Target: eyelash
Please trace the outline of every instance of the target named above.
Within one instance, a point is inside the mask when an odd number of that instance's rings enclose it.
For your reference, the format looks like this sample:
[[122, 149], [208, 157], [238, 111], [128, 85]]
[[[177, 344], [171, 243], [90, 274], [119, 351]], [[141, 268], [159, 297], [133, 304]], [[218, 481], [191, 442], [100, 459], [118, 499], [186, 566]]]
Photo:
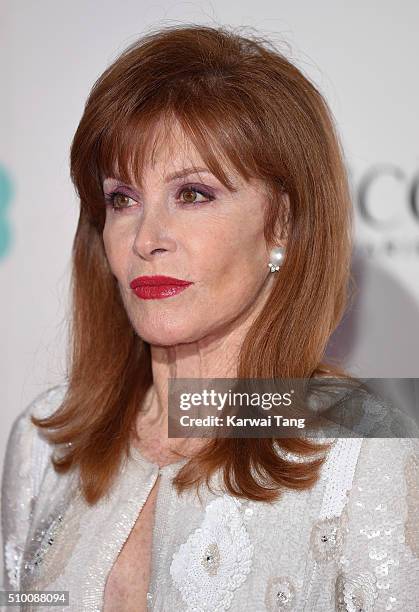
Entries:
[[[117, 189], [105, 195], [106, 204], [111, 206], [112, 210], [117, 213], [121, 212], [126, 209], [133, 207], [131, 206], [115, 206], [114, 199], [116, 196], [120, 195], [127, 198], [135, 199], [123, 192]], [[191, 191], [201, 195], [205, 197], [209, 201], [213, 201], [216, 197], [202, 188], [195, 187], [194, 185], [185, 185], [178, 191], [177, 198], [185, 191]], [[189, 206], [196, 207], [204, 204], [207, 202], [180, 202], [185, 206]]]

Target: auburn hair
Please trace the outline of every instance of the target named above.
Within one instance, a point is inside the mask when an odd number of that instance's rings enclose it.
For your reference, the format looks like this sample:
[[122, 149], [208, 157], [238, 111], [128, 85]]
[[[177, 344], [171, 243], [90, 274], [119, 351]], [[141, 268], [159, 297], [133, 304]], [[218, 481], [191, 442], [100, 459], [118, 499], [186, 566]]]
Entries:
[[[266, 304], [243, 340], [237, 366], [237, 378], [305, 378], [331, 376], [351, 379], [337, 363], [323, 361], [327, 342], [342, 317], [349, 298], [352, 231], [352, 207], [343, 151], [330, 109], [316, 86], [267, 39], [254, 32], [245, 34], [225, 25], [218, 27], [182, 24], [149, 31], [123, 51], [93, 85], [71, 146], [70, 173], [80, 201], [80, 213], [72, 251], [72, 316], [69, 322], [68, 385], [63, 402], [53, 414], [43, 419], [32, 417], [33, 424], [45, 430], [44, 435], [63, 450], [52, 458], [55, 469], [62, 473], [78, 465], [82, 492], [90, 505], [105, 495], [115, 478], [124, 455], [128, 456], [136, 419], [152, 380], [150, 347], [132, 328], [106, 257], [102, 235], [105, 218], [102, 176], [118, 176], [122, 181], [140, 180], [147, 154], [177, 121], [208, 167], [225, 186], [231, 187], [224, 169], [227, 162], [246, 180], [252, 177], [263, 179], [270, 192], [265, 231], [266, 240], [272, 243], [278, 218], [287, 232], [286, 256]], [[281, 488], [306, 489], [316, 483], [329, 446], [301, 438], [213, 439], [181, 468], [173, 481], [179, 492], [202, 483], [220, 468], [229, 494], [267, 502], [277, 500]], [[294, 461], [278, 455], [277, 447], [298, 457], [315, 455], [312, 461]], [[289, 196], [290, 208], [285, 218], [281, 199], [285, 191]], [[251, 468], [264, 477], [255, 480]]]

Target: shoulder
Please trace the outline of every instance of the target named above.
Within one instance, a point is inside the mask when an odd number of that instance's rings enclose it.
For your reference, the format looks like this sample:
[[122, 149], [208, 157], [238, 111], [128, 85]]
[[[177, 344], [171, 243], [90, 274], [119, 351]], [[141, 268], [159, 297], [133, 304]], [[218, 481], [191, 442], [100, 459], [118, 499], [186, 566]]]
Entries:
[[44, 418], [53, 414], [62, 402], [68, 387], [68, 382], [64, 382], [47, 389], [38, 394], [17, 416], [13, 422], [8, 438], [4, 460], [3, 475], [3, 487], [7, 486], [4, 480], [9, 480], [17, 476], [32, 478], [36, 493], [39, 478], [45, 467], [52, 450], [50, 444], [42, 435], [40, 429], [33, 424], [31, 417]]
[[414, 390], [405, 387], [402, 393], [395, 393], [395, 386], [391, 380], [382, 384], [380, 379], [341, 379], [333, 377], [323, 377], [319, 379], [315, 379], [310, 390], [309, 403], [310, 409], [320, 417], [321, 425], [327, 431], [328, 435], [341, 437], [378, 438], [419, 438], [419, 420], [412, 414], [410, 404], [415, 402]]
[[26, 405], [24, 409], [16, 416], [11, 429], [11, 433], [29, 426], [32, 422], [30, 417], [33, 415], [39, 418], [43, 418], [52, 414], [60, 405], [64, 398], [68, 388], [68, 382], [63, 382], [51, 387], [47, 388], [34, 397], [30, 403]]
[[13, 423], [11, 430], [11, 436], [18, 431], [22, 431], [26, 429], [37, 429], [33, 424], [31, 420], [31, 416], [34, 416], [38, 418], [44, 418], [53, 414], [60, 405], [64, 398], [68, 388], [68, 382], [62, 382], [41, 392], [33, 398], [31, 402], [18, 414]]
[[25, 435], [32, 435], [37, 437], [38, 428], [32, 422], [31, 417], [44, 418], [53, 414], [60, 405], [64, 398], [68, 387], [68, 382], [64, 382], [47, 389], [38, 394], [16, 417], [12, 425], [8, 440], [8, 445], [14, 445], [19, 442], [20, 438]]
[[33, 509], [48, 467], [52, 465], [50, 458], [52, 451], [51, 446], [31, 420], [32, 416], [43, 418], [52, 414], [60, 406], [67, 390], [67, 383], [62, 383], [46, 390], [36, 396], [14, 420], [8, 438], [3, 466], [1, 489], [1, 526], [2, 530], [4, 563], [3, 584], [10, 588], [18, 588], [19, 584], [20, 561], [23, 553], [25, 542], [30, 526]]
[[43, 418], [52, 414], [60, 405], [64, 398], [68, 388], [68, 381], [64, 381], [56, 385], [48, 388], [37, 395], [28, 405], [23, 411], [20, 416], [24, 417], [33, 415], [39, 418]]

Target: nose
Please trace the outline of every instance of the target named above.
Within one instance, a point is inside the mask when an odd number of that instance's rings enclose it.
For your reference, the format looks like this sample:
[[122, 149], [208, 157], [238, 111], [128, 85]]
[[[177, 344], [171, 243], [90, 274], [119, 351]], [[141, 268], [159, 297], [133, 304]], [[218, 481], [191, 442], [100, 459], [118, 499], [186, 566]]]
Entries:
[[154, 207], [150, 206], [144, 213], [138, 221], [138, 225], [133, 242], [133, 252], [138, 256], [147, 261], [152, 261], [156, 255], [163, 255], [167, 252], [174, 251], [176, 247], [176, 242], [172, 234], [169, 216], [161, 207]]

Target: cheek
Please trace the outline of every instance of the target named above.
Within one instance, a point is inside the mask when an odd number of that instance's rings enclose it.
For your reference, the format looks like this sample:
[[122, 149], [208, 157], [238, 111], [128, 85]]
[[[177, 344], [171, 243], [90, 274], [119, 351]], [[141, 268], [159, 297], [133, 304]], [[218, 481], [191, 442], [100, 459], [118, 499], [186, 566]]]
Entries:
[[120, 280], [126, 268], [129, 250], [128, 242], [124, 235], [119, 235], [115, 230], [115, 228], [107, 227], [105, 223], [105, 227], [103, 233], [103, 238], [105, 253], [111, 269], [114, 275]]
[[206, 289], [211, 290], [213, 297], [227, 290], [230, 295], [245, 296], [257, 290], [266, 276], [268, 259], [262, 224], [238, 223], [232, 228], [223, 227], [219, 232], [214, 230], [200, 235], [200, 239], [196, 241], [194, 248], [199, 269], [203, 272], [202, 277], [205, 282]]

